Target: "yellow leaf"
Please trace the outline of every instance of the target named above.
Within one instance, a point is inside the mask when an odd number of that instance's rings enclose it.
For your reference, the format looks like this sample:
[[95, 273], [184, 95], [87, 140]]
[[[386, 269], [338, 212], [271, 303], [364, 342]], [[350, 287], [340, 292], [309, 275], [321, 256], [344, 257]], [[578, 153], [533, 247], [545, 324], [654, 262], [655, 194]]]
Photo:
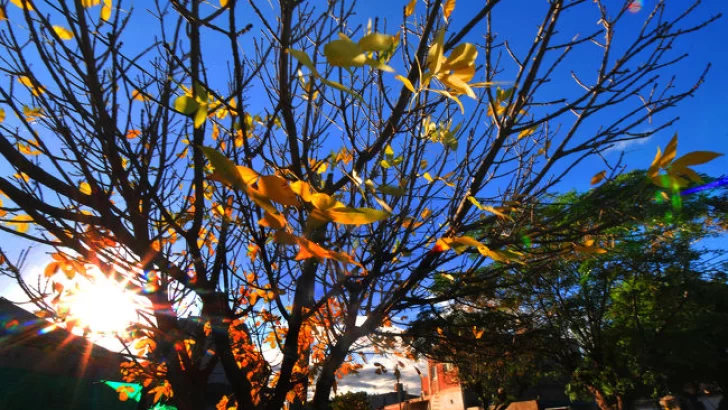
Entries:
[[366, 52], [385, 52], [392, 49], [394, 47], [395, 41], [394, 37], [389, 35], [374, 32], [366, 35], [359, 40], [358, 44], [361, 49]]
[[474, 327], [472, 328], [473, 334], [476, 339], [480, 339], [483, 335], [485, 331], [485, 329], [479, 330], [478, 331], [476, 326], [472, 326]]
[[428, 68], [433, 75], [437, 74], [440, 70], [442, 64], [442, 60], [444, 49], [444, 29], [440, 29], [433, 43], [430, 47], [428, 53], [426, 64]]
[[54, 31], [59, 38], [63, 40], [70, 40], [74, 37], [73, 33], [69, 30], [61, 26], [55, 25], [54, 24], [53, 29]]
[[4, 109], [0, 108], [0, 123], [4, 122], [5, 116], [6, 115]]
[[388, 144], [385, 148], [385, 155], [390, 156], [390, 157], [394, 156], [394, 152], [391, 146], [391, 145]]
[[1, 7], [0, 10], [0, 21], [8, 20], [7, 19], [7, 18], [3, 9]]
[[673, 175], [680, 175], [684, 176], [693, 182], [699, 184], [704, 183], [702, 179], [696, 172], [691, 169], [687, 167], [682, 167], [675, 166], [675, 163], [673, 163], [670, 168], [669, 173]]
[[402, 82], [404, 85], [410, 92], [415, 93], [415, 90], [412, 84], [409, 79], [401, 75], [398, 75], [394, 78]]
[[470, 43], [462, 43], [454, 49], [445, 61], [442, 67], [443, 70], [456, 70], [463, 69], [467, 67], [473, 67], [478, 54], [476, 46]]
[[333, 208], [338, 207], [345, 207], [345, 205], [338, 201], [334, 198], [329, 195], [321, 193], [314, 193], [310, 195], [310, 203], [317, 209], [323, 211]]
[[17, 144], [19, 152], [24, 153], [22, 154], [34, 156], [40, 154], [40, 150], [35, 150], [29, 145], [22, 143], [18, 142]]
[[455, 279], [451, 274], [443, 273], [445, 274], [441, 274], [441, 276], [450, 281], [454, 281]]
[[299, 50], [293, 49], [287, 49], [286, 51], [295, 58], [302, 64], [306, 67], [314, 74], [318, 77], [318, 72], [315, 67], [310, 58], [305, 52]]
[[131, 91], [133, 92], [132, 93], [131, 96], [133, 100], [135, 100], [143, 102], [147, 100], [146, 96], [140, 91], [135, 89]]
[[31, 217], [27, 215], [17, 215], [7, 222], [7, 226], [8, 225], [14, 228], [17, 232], [24, 233], [28, 231], [29, 225], [33, 221]]
[[86, 195], [91, 195], [92, 191], [90, 184], [86, 182], [83, 182], [80, 184], [79, 191], [82, 193]]
[[246, 190], [248, 185], [238, 167], [230, 160], [213, 148], [205, 147], [199, 147], [203, 152], [210, 162], [214, 169], [214, 173], [210, 177], [211, 179], [219, 181], [231, 186], [237, 189]]
[[25, 105], [23, 107], [23, 113], [25, 117], [26, 121], [33, 121], [44, 116], [44, 112], [43, 112], [42, 108], [32, 108]]
[[285, 219], [274, 216], [267, 212], [264, 212], [264, 217], [259, 220], [258, 224], [262, 226], [267, 227], [278, 230], [283, 228], [286, 223]]
[[91, 7], [100, 4], [100, 1], [102, 0], [82, 0], [82, 6], [85, 8]]
[[[182, 95], [175, 99], [174, 106], [175, 110], [185, 115], [190, 115], [198, 111], [200, 105], [193, 97], [186, 95]], [[133, 98], [137, 99], [136, 97]]]
[[593, 185], [597, 184], [603, 180], [605, 178], [606, 174], [606, 170], [603, 170], [598, 173], [594, 175], [591, 179], [591, 185]]
[[22, 9], [26, 9], [29, 11], [34, 11], [34, 10], [30, 3], [26, 0], [10, 0], [11, 3], [18, 7]]
[[410, 0], [405, 9], [405, 17], [408, 17], [412, 15], [414, 11], [416, 4], [417, 0]]
[[676, 156], [677, 144], [678, 143], [677, 134], [675, 134], [666, 147], [664, 153], [661, 158], [659, 162], [659, 166], [664, 169], [668, 166], [675, 157]]
[[228, 0], [220, 0], [220, 7], [222, 8], [227, 7], [228, 3]]
[[193, 121], [194, 128], [197, 129], [201, 127], [203, 125], [207, 118], [207, 104], [200, 104], [198, 109], [195, 114]]
[[524, 130], [519, 133], [518, 140], [520, 140], [531, 135], [537, 130], [538, 126], [534, 126]]
[[112, 0], [103, 0], [103, 3], [102, 8], [100, 14], [100, 18], [105, 21], [107, 21], [110, 19], [112, 11]]
[[498, 209], [494, 207], [490, 206], [482, 206], [482, 210], [492, 213], [498, 217], [502, 219], [511, 220], [511, 217], [505, 214]]
[[266, 176], [262, 176], [258, 181], [258, 191], [264, 196], [277, 203], [288, 206], [298, 206], [299, 203], [295, 193], [289, 185], [288, 181], [281, 177], [274, 175], [270, 175]]
[[446, 20], [449, 18], [453, 10], [454, 10], [456, 1], [454, 0], [447, 0], [443, 8], [443, 14]]
[[296, 195], [300, 196], [305, 202], [311, 202], [312, 198], [311, 189], [309, 184], [303, 181], [294, 181], [289, 185]]
[[19, 82], [29, 88], [31, 92], [34, 96], [37, 96], [45, 92], [45, 89], [40, 85], [36, 86], [30, 78], [26, 76], [19, 76], [18, 79]]
[[326, 56], [327, 60], [332, 66], [347, 67], [360, 67], [367, 63], [367, 56], [359, 45], [347, 38], [339, 38], [341, 39], [333, 40], [324, 46], [324, 55]]
[[687, 167], [687, 166], [703, 164], [709, 162], [718, 157], [724, 154], [708, 151], [695, 151], [687, 154], [675, 160], [671, 165], [676, 168]]
[[335, 222], [340, 224], [357, 225], [368, 224], [385, 219], [390, 216], [388, 212], [367, 208], [335, 207], [323, 212]]
[[658, 146], [656, 155], [652, 163], [647, 172], [647, 176], [651, 178], [655, 178], [657, 175], [659, 171], [659, 165], [661, 156], [662, 156], [660, 148]]
[[425, 172], [422, 176], [430, 183], [434, 182], [432, 176], [428, 173], [430, 172]]

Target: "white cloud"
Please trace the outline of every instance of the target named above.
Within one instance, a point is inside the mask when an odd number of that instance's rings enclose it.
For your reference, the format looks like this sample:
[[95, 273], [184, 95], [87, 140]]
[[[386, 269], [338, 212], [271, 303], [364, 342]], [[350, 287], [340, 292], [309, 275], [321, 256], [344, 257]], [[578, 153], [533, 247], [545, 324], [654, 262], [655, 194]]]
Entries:
[[651, 135], [650, 137], [619, 141], [603, 152], [605, 154], [613, 152], [624, 152], [628, 148], [637, 146], [644, 145], [651, 139]]

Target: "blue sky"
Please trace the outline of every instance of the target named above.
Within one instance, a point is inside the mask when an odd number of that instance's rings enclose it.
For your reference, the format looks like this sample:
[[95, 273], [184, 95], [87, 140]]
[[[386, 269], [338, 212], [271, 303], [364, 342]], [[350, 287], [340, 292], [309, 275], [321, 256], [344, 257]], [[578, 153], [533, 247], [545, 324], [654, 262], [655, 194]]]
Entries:
[[[664, 147], [674, 133], [679, 132], [678, 156], [688, 151], [707, 150], [728, 153], [728, 56], [723, 50], [728, 37], [728, 19], [724, 17], [706, 28], [677, 41], [675, 45], [675, 53], [689, 53], [688, 57], [670, 70], [677, 75], [679, 85], [684, 86], [696, 80], [706, 64], [710, 62], [712, 66], [705, 83], [696, 93], [694, 97], [683, 101], [665, 115], [659, 116], [654, 120], [663, 120], [671, 116], [679, 116], [680, 120], [673, 126], [645, 140], [624, 145], [605, 153], [608, 159], [615, 159], [623, 150], [629, 169], [646, 168], [651, 161], [658, 146]], [[546, 4], [546, 0], [504, 0], [496, 8], [494, 20], [498, 34], [503, 38], [508, 38], [516, 50], [532, 41]], [[393, 22], [398, 22], [407, 0], [362, 0], [357, 14], [363, 24], [368, 18], [381, 17]], [[586, 34], [586, 30], [597, 28], [595, 15], [570, 15], [559, 29], [563, 36], [570, 38], [576, 33]], [[591, 176], [600, 167], [588, 162], [583, 164], [563, 181], [559, 189], [588, 189]], [[143, 28], [155, 23], [152, 18], [143, 14], [144, 2], [136, 1], [139, 18], [131, 21], [129, 44], [142, 43], [148, 38], [148, 32]], [[685, 24], [695, 24], [718, 13], [728, 14], [728, 2], [724, 0], [705, 0]], [[627, 16], [624, 27], [618, 32], [618, 36], [630, 37], [638, 30], [648, 11], [654, 5], [654, 0], [644, 0], [643, 10]], [[461, 25], [470, 18], [469, 10], [482, 6], [484, 0], [458, 0], [450, 22], [455, 28]], [[593, 67], [592, 55], [578, 54], [569, 59], [567, 67], [577, 72], [585, 71]], [[723, 157], [697, 169], [710, 175], [717, 176], [728, 174], [728, 162]], [[567, 74], [555, 78], [550, 86], [554, 93], [573, 87], [573, 83]], [[16, 298], [17, 288], [5, 278], [0, 278], [0, 295]], [[0, 234], [3, 246], [17, 252], [22, 244], [4, 234]], [[33, 263], [43, 259], [42, 251], [36, 250], [28, 265], [31, 275], [39, 270]], [[621, 4], [623, 0], [604, 0], [605, 4]], [[691, 0], [671, 0], [674, 5], [687, 3]], [[467, 40], [478, 42], [479, 38], [474, 37]], [[668, 4], [668, 13], [675, 8]], [[505, 72], [503, 79], [508, 80]]]

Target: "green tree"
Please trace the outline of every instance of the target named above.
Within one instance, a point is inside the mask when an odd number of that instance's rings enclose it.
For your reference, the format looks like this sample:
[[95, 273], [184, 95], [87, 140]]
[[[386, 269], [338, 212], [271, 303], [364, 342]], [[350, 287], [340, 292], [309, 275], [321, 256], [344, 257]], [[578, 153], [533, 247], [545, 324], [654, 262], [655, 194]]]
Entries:
[[[564, 251], [561, 241], [545, 241], [531, 248], [529, 263], [512, 267], [507, 275], [491, 276], [495, 266], [482, 268], [481, 278], [490, 278], [491, 283], [471, 281], [472, 285], [443, 283], [441, 291], [449, 295], [462, 294], [458, 312], [451, 306], [448, 314], [439, 320], [429, 318], [424, 322], [437, 327], [447, 343], [417, 340], [415, 347], [442, 360], [455, 362], [462, 367], [465, 380], [473, 376], [472, 386], [487, 386], [490, 396], [500, 387], [518, 391], [518, 385], [556, 376], [569, 381], [571, 393], [586, 392], [594, 397], [602, 409], [622, 409], [630, 400], [678, 391], [685, 382], [699, 380], [724, 382], [726, 365], [724, 321], [728, 312], [724, 302], [726, 294], [724, 250], [708, 250], [700, 241], [724, 234], [725, 213], [718, 205], [725, 201], [725, 193], [716, 192], [670, 197], [641, 173], [631, 173], [587, 193], [556, 196], [551, 203], [543, 205], [536, 214], [548, 221], [540, 226], [565, 226], [585, 232], [585, 241], [580, 245], [582, 252]], [[476, 368], [491, 364], [489, 371], [480, 374]], [[650, 202], [638, 201], [646, 195], [655, 199]], [[554, 230], [553, 237], [558, 238], [562, 233]], [[413, 329], [424, 329], [419, 322]], [[494, 381], [494, 375], [505, 375]]]
[[336, 395], [332, 401], [329, 408], [332, 410], [370, 410], [370, 404], [366, 392], [347, 392], [347, 393]]
[[[653, 118], [658, 131], [673, 121], [658, 114], [693, 94], [703, 77], [681, 88], [659, 78], [677, 61], [671, 53], [673, 41], [710, 23], [687, 24], [697, 5], [675, 4], [674, 20], [662, 18], [667, 1], [656, 1], [654, 13], [644, 15], [644, 31], [623, 30], [628, 2], [552, 0], [543, 4], [541, 21], [521, 49], [507, 48], [510, 59], [501, 58], [496, 23], [508, 20], [495, 0], [457, 11], [453, 0], [402, 3], [395, 22], [359, 19], [354, 1], [156, 0], [137, 11], [130, 2], [105, 0], [0, 1], [0, 73], [0, 154], [5, 160], [0, 178], [2, 230], [49, 247], [53, 260], [44, 271], [49, 286], [34, 287], [22, 279], [22, 267], [4, 258], [4, 271], [15, 277], [46, 314], [73, 327], [73, 310], [60, 308], [74, 290], [57, 281], [58, 276], [94, 278], [94, 268], [149, 300], [150, 308], [126, 341], [130, 359], [121, 370], [125, 380], [142, 383], [153, 402], [171, 402], [181, 410], [204, 408], [211, 370], [219, 363], [234, 394], [221, 398], [219, 406], [276, 410], [311, 394], [314, 408], [324, 410], [337, 377], [357, 370], [355, 343], [410, 310], [433, 303], [429, 287], [440, 271], [455, 268], [466, 279], [486, 261], [514, 262], [524, 257], [520, 236], [507, 235], [528, 224], [528, 209], [582, 161], [619, 142], [648, 136], [640, 126]], [[600, 53], [589, 81], [559, 64], [579, 48]], [[594, 12], [581, 38], [561, 30], [562, 22], [582, 10]], [[575, 91], [555, 98], [544, 86], [557, 78], [576, 82]], [[199, 308], [200, 321], [181, 320], [184, 302], [194, 299]], [[599, 130], [584, 125], [601, 112]], [[608, 164], [611, 178], [619, 172], [618, 164]], [[667, 168], [674, 158], [674, 150], [662, 160]], [[619, 106], [628, 107], [621, 116], [610, 115]], [[617, 38], [622, 57], [613, 58]]]

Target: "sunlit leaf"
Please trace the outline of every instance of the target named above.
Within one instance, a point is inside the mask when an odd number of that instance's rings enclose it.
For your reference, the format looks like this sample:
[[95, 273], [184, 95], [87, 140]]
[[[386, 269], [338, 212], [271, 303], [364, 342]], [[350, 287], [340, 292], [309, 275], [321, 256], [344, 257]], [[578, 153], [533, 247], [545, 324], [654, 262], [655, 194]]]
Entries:
[[87, 195], [91, 195], [92, 191], [90, 184], [87, 182], [82, 182], [79, 187], [79, 191], [84, 194]]
[[417, 2], [417, 0], [410, 0], [408, 4], [406, 5], [405, 10], [405, 17], [410, 17], [414, 12], [415, 7]]
[[671, 166], [680, 168], [681, 167], [685, 167], [693, 165], [698, 165], [703, 164], [709, 162], [718, 157], [722, 156], [724, 154], [708, 151], [695, 151], [687, 154], [679, 158], [672, 162]]
[[444, 29], [439, 30], [433, 43], [430, 47], [428, 53], [426, 64], [431, 73], [435, 74], [439, 72], [442, 64], [444, 47], [444, 37], [445, 33]]
[[295, 58], [315, 75], [318, 76], [318, 72], [315, 67], [310, 58], [305, 52], [299, 50], [293, 49], [287, 49], [286, 51]]
[[402, 82], [404, 85], [410, 92], [415, 93], [415, 90], [412, 84], [409, 79], [401, 75], [398, 75], [394, 78]]
[[477, 57], [477, 49], [475, 45], [470, 43], [463, 43], [456, 47], [450, 54], [443, 64], [442, 69], [445, 70], [457, 70], [473, 66]]
[[26, 9], [29, 11], [34, 11], [34, 9], [28, 0], [10, 0], [10, 4], [11, 3], [18, 7], [22, 9]]
[[203, 152], [210, 162], [214, 169], [214, 179], [238, 189], [247, 189], [247, 184], [238, 170], [238, 167], [229, 159], [215, 149], [208, 147], [199, 147]]
[[182, 95], [175, 99], [174, 106], [175, 110], [185, 115], [190, 115], [198, 111], [200, 105], [192, 96]]
[[208, 113], [206, 104], [200, 104], [194, 116], [193, 123], [195, 129], [197, 129], [201, 127], [205, 122], [207, 118]]
[[18, 79], [19, 82], [29, 88], [31, 92], [34, 96], [38, 96], [46, 91], [45, 90], [41, 85], [35, 85], [31, 79], [27, 76], [19, 76]]
[[54, 24], [53, 29], [54, 31], [59, 38], [63, 40], [69, 40], [73, 39], [74, 35], [71, 31], [61, 26], [55, 25]]
[[523, 138], [525, 138], [531, 135], [537, 130], [538, 126], [534, 126], [524, 130], [519, 133], [518, 140], [520, 140]]
[[367, 57], [361, 47], [349, 39], [347, 38], [334, 40], [324, 46], [324, 54], [329, 64], [333, 66], [346, 67], [361, 67], [366, 63]]
[[5, 112], [3, 108], [0, 108], [0, 123], [1, 123], [5, 120], [5, 116], [6, 116]]
[[100, 13], [100, 17], [103, 21], [107, 21], [110, 19], [112, 11], [112, 0], [103, 0], [103, 5]]
[[476, 326], [473, 326], [472, 330], [474, 335], [475, 339], [481, 339], [485, 332], [485, 329], [478, 330]]
[[29, 155], [34, 156], [40, 154], [40, 151], [32, 148], [30, 145], [19, 142], [17, 143], [18, 149], [18, 151], [26, 155]]
[[281, 177], [274, 175], [270, 175], [266, 176], [261, 176], [258, 182], [258, 191], [264, 196], [277, 203], [288, 206], [298, 206], [299, 204], [296, 194], [291, 188], [287, 180]]
[[143, 102], [148, 100], [148, 98], [140, 91], [136, 89], [134, 89], [131, 94], [131, 98], [134, 100]]
[[0, 21], [8, 20], [6, 16], [3, 8], [0, 8]]
[[371, 33], [361, 38], [358, 43], [360, 49], [366, 52], [383, 52], [391, 49], [394, 45], [394, 40], [392, 36], [380, 33]]
[[220, 0], [219, 3], [221, 8], [227, 7], [228, 3], [229, 0]]
[[603, 180], [605, 178], [606, 174], [606, 170], [603, 170], [593, 176], [590, 181], [591, 185], [593, 185], [597, 184]]
[[666, 168], [672, 161], [675, 158], [677, 150], [677, 145], [678, 141], [677, 134], [675, 134], [666, 147], [664, 152], [662, 156], [659, 161], [660, 168]]
[[11, 220], [6, 222], [7, 225], [15, 229], [17, 232], [24, 233], [28, 231], [30, 223], [34, 221], [29, 215], [15, 215]]
[[385, 219], [390, 216], [388, 212], [367, 208], [336, 207], [329, 209], [325, 212], [333, 221], [340, 224], [357, 225], [368, 224]]
[[445, 19], [449, 19], [450, 16], [455, 7], [456, 0], [447, 0], [444, 5], [443, 8], [443, 14], [445, 18]]

